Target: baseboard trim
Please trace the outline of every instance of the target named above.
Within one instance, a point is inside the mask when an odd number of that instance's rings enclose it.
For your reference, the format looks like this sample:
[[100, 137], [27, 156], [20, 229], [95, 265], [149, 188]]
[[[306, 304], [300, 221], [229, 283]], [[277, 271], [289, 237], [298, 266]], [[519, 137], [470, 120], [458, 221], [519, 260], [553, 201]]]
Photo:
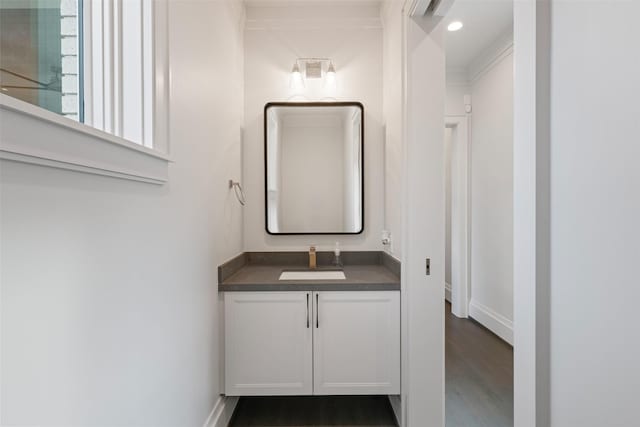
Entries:
[[388, 398], [396, 420], [398, 426], [402, 426], [401, 419], [401, 396], [399, 395], [389, 395]]
[[238, 402], [239, 398], [237, 397], [230, 397], [221, 395], [215, 404], [209, 416], [205, 422], [204, 427], [228, 427]]
[[498, 313], [478, 302], [472, 299], [469, 305], [469, 316], [508, 343], [513, 346], [513, 322]]
[[452, 303], [452, 288], [450, 283], [446, 283], [445, 281], [445, 300], [449, 302], [450, 303]]

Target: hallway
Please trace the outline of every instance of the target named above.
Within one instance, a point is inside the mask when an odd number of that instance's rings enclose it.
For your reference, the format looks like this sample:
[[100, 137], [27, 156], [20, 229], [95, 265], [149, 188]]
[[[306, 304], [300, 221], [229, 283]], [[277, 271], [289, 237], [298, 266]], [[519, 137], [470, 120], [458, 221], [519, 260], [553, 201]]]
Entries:
[[446, 333], [445, 338], [445, 374], [446, 394], [445, 398], [446, 420], [446, 427], [513, 427], [513, 348], [492, 333], [472, 320], [458, 318], [451, 313], [451, 304], [446, 301], [445, 314]]

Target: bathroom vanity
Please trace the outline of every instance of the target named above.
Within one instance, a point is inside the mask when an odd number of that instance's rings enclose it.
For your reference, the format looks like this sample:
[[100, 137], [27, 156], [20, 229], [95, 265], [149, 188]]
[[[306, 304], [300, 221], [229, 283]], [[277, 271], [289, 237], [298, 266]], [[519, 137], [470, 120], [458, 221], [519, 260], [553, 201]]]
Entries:
[[[301, 252], [275, 253], [245, 253], [219, 267], [219, 291], [224, 294], [225, 375], [225, 393], [230, 396], [283, 395], [299, 395], [400, 394], [400, 267], [396, 260], [382, 252], [347, 252], [342, 254], [344, 279], [335, 278], [336, 269], [328, 267], [332, 253], [318, 252], [318, 270], [308, 270], [308, 254]], [[295, 280], [280, 280], [283, 272], [294, 272]], [[331, 278], [313, 276], [314, 272], [331, 272]]]
[[[312, 246], [309, 252], [282, 252], [244, 253], [219, 267], [219, 287], [224, 304], [225, 394], [231, 396], [299, 395], [396, 395], [400, 393], [400, 267], [398, 261], [381, 251], [341, 253], [341, 262], [332, 267], [335, 253], [316, 251]], [[360, 102], [278, 103], [266, 104], [264, 118], [265, 156], [265, 232], [272, 236], [327, 234], [332, 235], [361, 234], [365, 228], [364, 200], [364, 107]]]

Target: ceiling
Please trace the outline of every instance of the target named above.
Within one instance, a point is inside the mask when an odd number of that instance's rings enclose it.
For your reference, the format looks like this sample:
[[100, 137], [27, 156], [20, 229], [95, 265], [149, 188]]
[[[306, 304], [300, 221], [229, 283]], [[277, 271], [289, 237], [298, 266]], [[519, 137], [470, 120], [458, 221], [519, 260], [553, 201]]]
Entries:
[[509, 0], [456, 0], [446, 18], [446, 23], [454, 21], [461, 21], [465, 25], [462, 29], [456, 32], [445, 31], [445, 45], [448, 69], [465, 69], [479, 56], [496, 42], [512, 31], [513, 27], [513, 2]]
[[333, 4], [352, 4], [356, 3], [365, 4], [377, 4], [382, 3], [383, 0], [244, 0], [244, 3], [250, 6], [284, 6], [289, 5], [322, 4], [330, 6]]
[[[456, 32], [445, 32], [445, 41], [447, 60], [447, 66], [448, 70], [466, 71], [471, 63], [496, 42], [502, 39], [512, 31], [513, 25], [513, 0], [455, 0], [445, 19], [445, 24], [458, 19], [464, 23], [464, 27]], [[357, 5], [366, 6], [379, 5], [389, 1], [401, 1], [399, 0], [243, 0], [248, 7], [293, 6], [318, 6]]]

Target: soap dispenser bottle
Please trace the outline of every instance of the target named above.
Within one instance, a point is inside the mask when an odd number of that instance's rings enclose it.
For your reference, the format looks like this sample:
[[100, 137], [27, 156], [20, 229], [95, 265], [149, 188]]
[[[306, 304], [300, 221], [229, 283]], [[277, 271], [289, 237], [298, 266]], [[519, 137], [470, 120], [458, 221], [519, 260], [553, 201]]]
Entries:
[[343, 264], [341, 259], [341, 255], [340, 246], [339, 242], [335, 242], [333, 266], [336, 267], [342, 268]]

